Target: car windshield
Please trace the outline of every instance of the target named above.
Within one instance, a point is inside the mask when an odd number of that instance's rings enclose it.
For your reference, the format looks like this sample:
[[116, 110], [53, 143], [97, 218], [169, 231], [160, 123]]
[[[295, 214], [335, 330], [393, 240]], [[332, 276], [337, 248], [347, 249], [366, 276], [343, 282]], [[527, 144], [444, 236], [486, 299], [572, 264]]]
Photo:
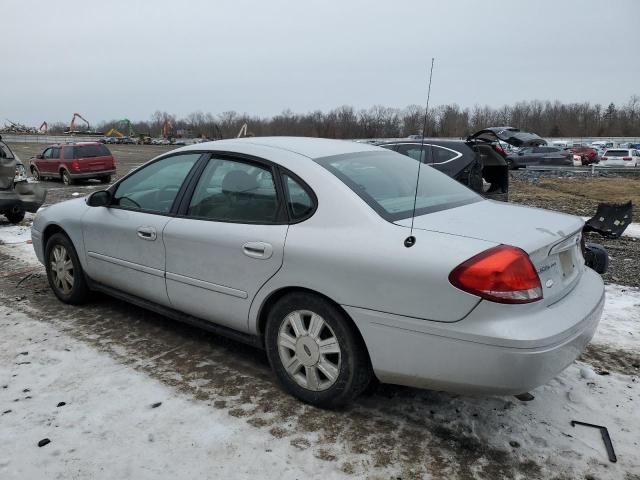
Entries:
[[80, 145], [75, 147], [75, 158], [85, 158], [105, 156], [110, 156], [111, 154], [109, 150], [103, 145], [99, 144], [100, 145]]
[[605, 156], [614, 157], [622, 157], [629, 156], [629, 151], [627, 150], [608, 150], [605, 152]]
[[[417, 182], [419, 162], [409, 157], [392, 152], [383, 151], [379, 152], [366, 152], [325, 157], [315, 160], [336, 176], [385, 219], [393, 221], [412, 217]], [[420, 175], [417, 195], [415, 199], [415, 210], [416, 216], [468, 204], [482, 200], [482, 198], [456, 181], [428, 165], [424, 165], [420, 170]]]

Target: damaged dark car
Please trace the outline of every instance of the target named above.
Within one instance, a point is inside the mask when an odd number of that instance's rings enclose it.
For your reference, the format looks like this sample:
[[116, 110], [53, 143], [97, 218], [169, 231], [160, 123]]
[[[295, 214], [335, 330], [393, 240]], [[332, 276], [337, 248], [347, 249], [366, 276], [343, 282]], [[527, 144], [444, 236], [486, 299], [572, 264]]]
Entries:
[[464, 140], [433, 138], [426, 139], [412, 138], [401, 140], [377, 142], [378, 146], [389, 149], [413, 158], [433, 167], [488, 198], [497, 200], [508, 201], [509, 177], [509, 166], [506, 153], [502, 147], [501, 142], [520, 148], [527, 146], [546, 144], [545, 140], [535, 134], [521, 131], [512, 127], [492, 127], [481, 130]]
[[4, 215], [9, 222], [17, 224], [24, 219], [26, 212], [30, 212], [35, 213], [45, 201], [47, 191], [38, 184], [28, 183], [24, 166], [17, 156], [13, 153], [9, 146], [0, 138], [0, 215]]

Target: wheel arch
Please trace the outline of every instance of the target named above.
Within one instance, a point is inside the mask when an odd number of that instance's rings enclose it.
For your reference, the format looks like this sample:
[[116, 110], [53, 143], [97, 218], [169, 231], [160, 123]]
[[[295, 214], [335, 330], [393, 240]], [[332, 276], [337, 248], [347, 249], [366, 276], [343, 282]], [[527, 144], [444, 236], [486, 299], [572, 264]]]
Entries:
[[298, 286], [286, 286], [278, 289], [270, 293], [263, 301], [258, 312], [256, 328], [261, 343], [264, 347], [266, 323], [268, 315], [271, 308], [282, 298], [292, 293], [301, 292], [315, 295], [330, 303], [339, 310], [350, 323], [367, 355], [371, 365], [371, 357], [368, 348], [360, 331], [356, 324], [351, 317], [340, 304], [328, 296], [322, 293], [312, 289]]
[[[44, 229], [42, 236], [42, 242], [43, 254], [46, 249], [46, 246], [49, 240], [53, 235], [57, 233], [61, 233], [67, 237], [71, 242], [73, 244], [71, 237], [63, 228], [56, 224], [50, 224]], [[74, 248], [77, 250], [74, 244]]]

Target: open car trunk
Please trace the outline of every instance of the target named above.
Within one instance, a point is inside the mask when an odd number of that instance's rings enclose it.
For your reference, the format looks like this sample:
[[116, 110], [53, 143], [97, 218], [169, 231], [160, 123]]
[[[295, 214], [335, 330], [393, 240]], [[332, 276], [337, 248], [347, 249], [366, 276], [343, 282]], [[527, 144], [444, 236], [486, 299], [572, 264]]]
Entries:
[[523, 147], [545, 145], [548, 143], [536, 134], [535, 133], [523, 132], [516, 128], [506, 126], [504, 127], [491, 127], [480, 130], [467, 138], [467, 141], [475, 141], [494, 142], [501, 141], [518, 148]]

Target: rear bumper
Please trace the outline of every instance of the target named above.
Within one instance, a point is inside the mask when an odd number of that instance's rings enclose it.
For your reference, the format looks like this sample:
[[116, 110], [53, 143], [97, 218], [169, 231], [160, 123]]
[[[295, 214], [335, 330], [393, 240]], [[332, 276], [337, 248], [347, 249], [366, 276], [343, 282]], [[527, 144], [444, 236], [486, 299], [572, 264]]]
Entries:
[[71, 179], [78, 179], [97, 178], [115, 175], [117, 170], [113, 169], [114, 170], [95, 171], [89, 172], [75, 173], [68, 171], [69, 175]]
[[[604, 305], [604, 287], [601, 279], [594, 271], [587, 270], [574, 290], [555, 304], [529, 312], [524, 308], [521, 316], [498, 322], [484, 321], [482, 312], [477, 319], [472, 318], [474, 312], [456, 324], [446, 325], [352, 307], [344, 307], [354, 320], [367, 345], [375, 373], [382, 382], [461, 393], [498, 394], [512, 394], [523, 393], [546, 383], [573, 362], [585, 348], [595, 333]], [[555, 323], [563, 325], [561, 331], [551, 331], [548, 327]], [[521, 333], [519, 325], [529, 324], [529, 332]], [[536, 326], [541, 324], [539, 338], [535, 338]], [[512, 334], [511, 339], [504, 336], [510, 330]]]

